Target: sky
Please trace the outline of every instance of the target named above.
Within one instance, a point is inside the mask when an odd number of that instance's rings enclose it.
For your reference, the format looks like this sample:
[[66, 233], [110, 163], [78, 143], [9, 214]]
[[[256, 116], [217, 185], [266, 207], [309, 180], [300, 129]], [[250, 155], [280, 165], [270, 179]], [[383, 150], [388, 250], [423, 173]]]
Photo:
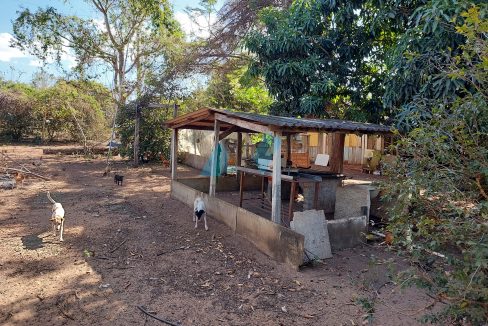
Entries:
[[[24, 8], [35, 10], [40, 7], [44, 8], [48, 6], [53, 6], [63, 13], [68, 14], [75, 14], [84, 18], [94, 18], [96, 14], [94, 10], [83, 0], [0, 0], [1, 4], [0, 17], [0, 78], [8, 80], [18, 81], [27, 83], [31, 81], [34, 73], [40, 69], [42, 63], [34, 57], [15, 48], [11, 48], [9, 44], [12, 37], [12, 22], [17, 16], [16, 12]], [[193, 32], [205, 36], [204, 32], [198, 30], [185, 12], [185, 8], [190, 7], [197, 7], [199, 0], [169, 0], [172, 4], [175, 17], [180, 23], [184, 31], [189, 35]], [[75, 62], [73, 57], [67, 54], [62, 57], [63, 67], [68, 70]], [[63, 69], [56, 68], [54, 64], [49, 64], [45, 69], [56, 76], [63, 76]], [[105, 76], [99, 81], [109, 86], [109, 77]], [[219, 0], [217, 6], [221, 4], [223, 0]]]

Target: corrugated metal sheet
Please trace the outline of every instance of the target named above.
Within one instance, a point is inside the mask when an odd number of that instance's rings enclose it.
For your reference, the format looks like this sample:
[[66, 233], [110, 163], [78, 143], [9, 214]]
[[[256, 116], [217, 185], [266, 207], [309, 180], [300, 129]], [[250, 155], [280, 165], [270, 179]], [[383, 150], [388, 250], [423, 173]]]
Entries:
[[387, 133], [391, 131], [391, 127], [382, 125], [366, 123], [362, 123], [350, 121], [334, 119], [309, 119], [286, 117], [240, 112], [236, 112], [227, 110], [215, 109], [210, 109], [213, 111], [217, 111], [224, 114], [265, 125], [270, 125], [282, 127], [306, 129], [341, 130], [353, 132], [376, 132]]
[[[391, 128], [387, 126], [375, 124], [332, 119], [310, 119], [286, 117], [269, 115], [263, 115], [252, 113], [230, 111], [228, 110], [209, 108], [205, 108], [194, 112], [180, 116], [166, 122], [166, 126], [173, 128], [176, 126], [182, 129], [186, 128], [197, 129], [213, 129], [213, 113], [219, 113], [226, 116], [261, 125], [276, 127], [284, 132], [328, 131], [337, 132], [383, 134], [391, 132]], [[205, 119], [198, 121], [191, 121], [195, 117], [201, 117]]]

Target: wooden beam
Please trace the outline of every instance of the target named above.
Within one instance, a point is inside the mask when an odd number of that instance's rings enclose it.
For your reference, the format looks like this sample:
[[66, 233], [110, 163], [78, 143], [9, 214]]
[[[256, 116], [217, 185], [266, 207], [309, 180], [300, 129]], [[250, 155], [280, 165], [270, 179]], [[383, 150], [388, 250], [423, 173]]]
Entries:
[[238, 130], [238, 127], [236, 126], [232, 126], [231, 128], [227, 129], [227, 130], [220, 133], [219, 136], [219, 140], [221, 140], [225, 138], [231, 134], [232, 133]]
[[240, 177], [239, 194], [239, 207], [243, 208], [242, 207], [243, 197], [244, 177], [245, 173], [243, 172], [241, 172]]
[[134, 166], [138, 167], [139, 163], [139, 154], [140, 140], [140, 131], [141, 111], [141, 107], [137, 106], [136, 107], [135, 118], [134, 135], [133, 150], [134, 162]]
[[338, 173], [343, 173], [344, 146], [345, 140], [345, 133], [334, 133], [332, 137], [332, 152], [330, 162], [330, 166], [331, 172]]
[[273, 135], [273, 131], [269, 127], [244, 120], [231, 117], [229, 117], [223, 114], [215, 113], [215, 119], [224, 122], [237, 126], [241, 128], [251, 130], [257, 132]]
[[[185, 126], [186, 125], [192, 124], [206, 119], [210, 117], [209, 113], [204, 115], [196, 117], [192, 117], [192, 119], [186, 120], [181, 122], [171, 127], [176, 128], [180, 128]], [[210, 121], [209, 123], [211, 123]]]
[[[255, 169], [254, 169], [243, 167], [236, 167], [237, 171], [241, 171], [246, 173], [251, 174], [267, 177], [271, 177], [273, 176], [273, 172]], [[294, 177], [293, 176], [285, 175], [281, 175], [281, 179], [285, 181], [293, 181], [294, 179]]]
[[286, 158], [287, 162], [286, 167], [291, 166], [291, 134], [287, 134], [286, 137], [286, 143], [287, 141], [286, 148]]
[[216, 119], [214, 122], [214, 140], [212, 154], [211, 166], [209, 195], [211, 196], [215, 196], [216, 191], [217, 175], [217, 162], [219, 158], [218, 155], [219, 136], [220, 130], [220, 124], [219, 120]]
[[[171, 178], [172, 180], [176, 180], [177, 176], [177, 163], [178, 143], [178, 129], [172, 129], [171, 148]], [[173, 117], [177, 117], [178, 106], [176, 103], [174, 106]]]
[[176, 181], [177, 177], [177, 163], [178, 143], [178, 129], [172, 129], [171, 148], [171, 179]]
[[[240, 167], [242, 163], [242, 134], [243, 133], [239, 132], [237, 134], [237, 139], [236, 158], [236, 164], [235, 162], [236, 167]], [[242, 174], [241, 172], [237, 171], [236, 176], [239, 179], [240, 174]]]
[[281, 136], [281, 132], [275, 132], [274, 136], [273, 147], [273, 160], [272, 183], [272, 207], [271, 220], [277, 224], [281, 224]]
[[240, 167], [242, 163], [242, 133], [240, 132], [238, 132], [237, 136], [237, 140], [236, 159], [236, 166]]
[[296, 189], [296, 182], [291, 182], [290, 198], [289, 203], [289, 210], [287, 219], [285, 220], [285, 224], [288, 228], [290, 225], [290, 221], [294, 220], [293, 219], [293, 218], [294, 198]]

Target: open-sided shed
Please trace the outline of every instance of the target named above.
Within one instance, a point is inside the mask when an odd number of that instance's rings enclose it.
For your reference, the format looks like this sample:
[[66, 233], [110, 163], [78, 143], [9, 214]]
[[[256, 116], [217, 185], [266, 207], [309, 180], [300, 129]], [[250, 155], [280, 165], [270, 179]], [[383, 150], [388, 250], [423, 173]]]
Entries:
[[287, 137], [287, 158], [290, 157], [291, 149], [289, 145], [291, 135], [306, 132], [324, 132], [333, 133], [333, 150], [330, 161], [331, 171], [342, 174], [343, 166], [344, 140], [346, 133], [367, 134], [390, 134], [392, 129], [388, 126], [368, 123], [363, 123], [333, 119], [313, 119], [286, 117], [239, 112], [210, 108], [203, 108], [197, 111], [179, 116], [166, 122], [166, 126], [173, 129], [172, 140], [172, 178], [176, 180], [176, 172], [178, 140], [178, 129], [214, 130], [214, 138], [211, 162], [211, 170], [209, 192], [209, 196], [215, 196], [216, 186], [217, 150], [218, 142], [235, 131], [238, 135], [237, 142], [237, 155], [236, 166], [241, 167], [242, 133], [263, 133], [273, 137], [272, 195], [271, 210], [271, 218], [273, 222], [281, 224], [281, 183], [282, 177], [281, 164], [281, 142], [283, 136]]

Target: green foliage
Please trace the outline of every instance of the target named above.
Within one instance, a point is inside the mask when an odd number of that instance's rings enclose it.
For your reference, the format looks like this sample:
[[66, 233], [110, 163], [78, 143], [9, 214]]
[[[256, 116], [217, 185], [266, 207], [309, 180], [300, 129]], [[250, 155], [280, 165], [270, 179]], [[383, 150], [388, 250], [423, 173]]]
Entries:
[[50, 87], [37, 88], [15, 83], [6, 83], [0, 87], [0, 129], [2, 134], [16, 141], [24, 137], [35, 137], [44, 140], [67, 140], [83, 142], [86, 146], [87, 141], [93, 142], [105, 139], [108, 133], [108, 121], [106, 117], [113, 115], [114, 105], [110, 92], [102, 85], [94, 82], [76, 81], [59, 81]]
[[230, 109], [249, 112], [263, 113], [267, 113], [273, 101], [266, 89], [263, 82], [256, 78], [251, 77], [248, 73], [248, 69], [246, 65], [242, 65], [222, 75], [217, 72], [213, 74], [206, 91], [207, 100], [209, 105], [214, 107]]
[[[139, 154], [148, 153], [150, 160], [159, 160], [162, 156], [167, 159], [170, 157], [171, 130], [162, 127], [165, 121], [171, 118], [173, 113], [173, 109], [150, 109], [142, 106], [139, 139], [140, 144], [139, 149]], [[133, 159], [134, 150], [133, 145], [134, 141], [135, 119], [135, 107], [132, 103], [123, 108], [118, 118], [118, 130], [122, 145], [120, 149], [121, 155]]]
[[385, 106], [395, 111], [398, 127], [404, 130], [414, 127], [414, 122], [408, 119], [413, 113], [430, 115], [429, 111], [418, 105], [424, 99], [443, 100], [447, 103], [471, 87], [465, 80], [441, 73], [446, 65], [463, 52], [462, 47], [466, 40], [466, 36], [456, 30], [456, 26], [462, 26], [465, 20], [463, 13], [475, 4], [480, 4], [480, 20], [486, 20], [488, 13], [488, 6], [484, 0], [432, 0], [418, 6], [409, 18], [406, 31], [402, 33], [394, 50], [386, 62], [389, 73], [385, 82], [386, 86], [384, 101]]
[[[75, 70], [84, 78], [96, 77], [100, 72], [100, 66], [113, 73], [114, 88], [117, 90], [115, 98], [119, 105], [124, 105], [127, 98], [136, 90], [141, 89], [144, 81], [145, 74], [164, 59], [165, 51], [168, 45], [173, 43], [182, 36], [179, 26], [175, 20], [169, 3], [165, 0], [129, 0], [111, 1], [89, 0], [88, 2], [96, 16], [92, 18], [83, 18], [79, 16], [63, 14], [53, 7], [41, 8], [35, 11], [24, 9], [18, 12], [18, 16], [13, 23], [13, 33], [15, 38], [11, 45], [27, 51], [45, 61], [54, 58], [59, 65], [64, 53], [69, 49], [76, 59], [76, 65]], [[103, 27], [99, 25], [101, 19]]]
[[[395, 242], [402, 249], [407, 248], [416, 267], [404, 274], [406, 284], [414, 284], [426, 288], [440, 301], [446, 303], [445, 308], [441, 313], [425, 317], [425, 321], [432, 321], [478, 325], [485, 325], [488, 315], [488, 102], [488, 24], [481, 7], [473, 6], [458, 14], [463, 20], [455, 20], [452, 30], [459, 34], [455, 38], [464, 40], [458, 47], [456, 55], [451, 56], [432, 78], [438, 80], [462, 80], [455, 92], [449, 91], [449, 96], [429, 97], [437, 91], [433, 83], [420, 95], [412, 98], [416, 109], [404, 114], [413, 125], [407, 134], [400, 135], [396, 150], [400, 157], [396, 163], [388, 168], [389, 181], [383, 186], [387, 196], [394, 204], [391, 214], [390, 229], [394, 234]], [[432, 252], [446, 256], [442, 258]]]
[[0, 135], [9, 139], [16, 141], [20, 140], [24, 136], [30, 133], [32, 129], [32, 122], [34, 118], [34, 102], [35, 104], [34, 90], [28, 86], [23, 84], [13, 84], [9, 83], [0, 87]]
[[406, 1], [403, 7], [393, 4], [376, 1], [347, 1], [297, 0], [286, 10], [269, 8], [261, 12], [263, 28], [252, 33], [246, 40], [246, 47], [256, 55], [256, 60], [250, 69], [251, 74], [263, 77], [269, 91], [276, 100], [271, 112], [282, 115], [299, 116], [335, 117], [376, 122], [382, 121], [388, 116], [388, 112], [384, 112], [381, 100], [384, 91], [382, 82], [386, 74], [384, 60], [388, 49], [396, 42], [396, 31], [402, 29], [405, 15], [415, 1]]
[[[60, 81], [54, 86], [40, 91], [37, 103], [37, 113], [43, 118], [38, 120], [40, 120], [41, 138], [46, 140], [46, 133], [48, 139], [53, 140], [57, 135], [62, 137], [67, 135], [69, 139], [76, 141], [82, 141], [89, 140], [98, 141], [107, 137], [107, 124], [103, 112], [101, 104], [107, 104], [102, 97], [99, 103], [94, 96], [100, 90], [99, 84], [92, 84], [98, 88], [90, 88], [90, 84], [78, 83], [72, 84], [64, 81]], [[92, 90], [92, 95], [87, 91]], [[79, 88], [74, 85], [78, 84]]]

